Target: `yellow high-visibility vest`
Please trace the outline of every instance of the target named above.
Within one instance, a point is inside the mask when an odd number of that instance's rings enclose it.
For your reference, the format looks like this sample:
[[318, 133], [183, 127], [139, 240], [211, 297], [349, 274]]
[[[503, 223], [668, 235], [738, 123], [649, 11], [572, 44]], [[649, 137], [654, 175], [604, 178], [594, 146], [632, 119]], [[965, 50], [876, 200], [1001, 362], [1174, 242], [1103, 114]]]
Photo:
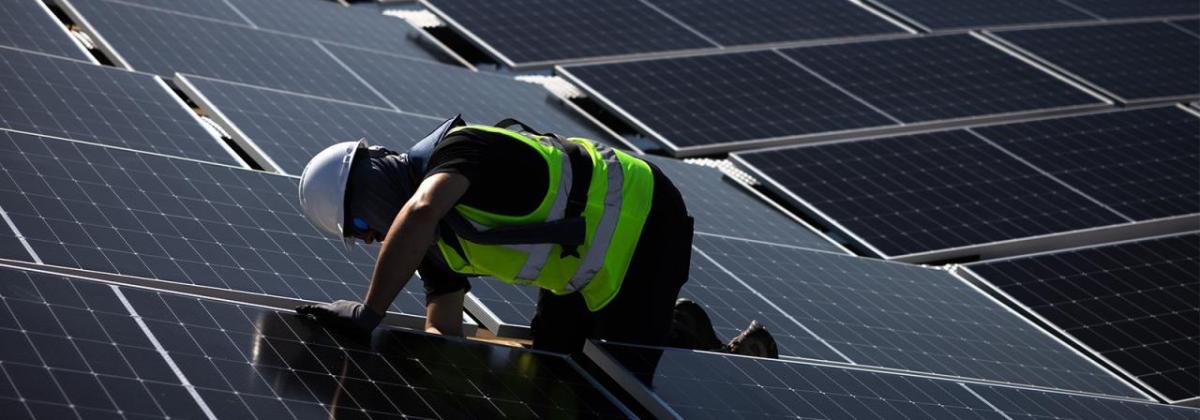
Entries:
[[[436, 244], [452, 271], [470, 275], [488, 275], [512, 284], [532, 284], [560, 295], [580, 291], [591, 311], [602, 309], [617, 293], [628, 268], [650, 209], [654, 183], [651, 170], [647, 163], [623, 152], [580, 138], [565, 139], [487, 126], [470, 125], [455, 128], [452, 132], [468, 128], [499, 134], [496, 138], [519, 142], [535, 150], [545, 159], [549, 173], [548, 190], [539, 206], [529, 214], [517, 216], [496, 214], [461, 204], [456, 205], [453, 210], [479, 232], [559, 221], [572, 215], [566, 214], [574, 178], [582, 175], [579, 171], [590, 171], [590, 180], [586, 186], [586, 200], [578, 217], [582, 216], [583, 238], [579, 245], [565, 251], [559, 243], [474, 243], [456, 230], [453, 238], [439, 237]], [[567, 149], [587, 154], [591, 167], [573, 168]], [[576, 161], [588, 161], [577, 156]], [[579, 191], [574, 197], [584, 197]]]

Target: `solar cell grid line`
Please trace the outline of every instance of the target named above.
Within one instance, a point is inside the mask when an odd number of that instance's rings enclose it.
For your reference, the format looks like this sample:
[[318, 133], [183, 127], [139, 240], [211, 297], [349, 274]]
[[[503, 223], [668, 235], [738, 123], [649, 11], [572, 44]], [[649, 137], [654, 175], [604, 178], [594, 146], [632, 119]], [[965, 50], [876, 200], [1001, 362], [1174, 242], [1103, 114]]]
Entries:
[[174, 79], [178, 86], [227, 132], [247, 149], [255, 150], [284, 174], [299, 175], [311, 157], [335, 142], [356, 140], [362, 138], [372, 145], [380, 145], [396, 151], [405, 151], [440, 123], [441, 119], [397, 112], [389, 109], [379, 108], [196, 76], [178, 74]]
[[1144, 399], [1140, 392], [965, 281], [944, 270], [850, 256], [699, 235], [695, 239], [695, 246], [722, 268], [856, 364], [909, 371]]
[[963, 34], [936, 36], [779, 50], [800, 64], [890, 115], [908, 123], [961, 119], [994, 115], [1010, 115], [1060, 109], [1084, 109], [1108, 105], [1100, 99], [971, 36]]
[[2, 45], [80, 60], [94, 61], [93, 57], [68, 33], [66, 29], [40, 0], [15, 0], [4, 2], [0, 7], [0, 45]]
[[507, 118], [515, 118], [542, 132], [553, 132], [569, 137], [582, 137], [611, 144], [616, 140], [564, 106], [556, 103], [558, 99], [542, 86], [499, 75], [476, 72], [454, 66], [432, 63], [335, 45], [326, 45], [328, 50], [402, 111], [406, 112], [447, 118], [461, 113], [466, 122], [482, 124], [491, 124]]
[[[147, 7], [227, 22], [233, 24], [253, 26], [253, 22], [249, 20], [231, 2], [224, 0], [190, 0], [186, 1], [168, 0], [104, 0], [109, 2]], [[85, 0], [89, 1], [100, 1], [98, 0]]]
[[1195, 187], [1200, 184], [1200, 117], [1175, 106], [1169, 106], [991, 126], [971, 129], [996, 145], [1054, 176], [1113, 209], [1136, 220], [1144, 220], [1200, 213], [1200, 192]]
[[1044, 391], [1016, 388], [975, 385], [964, 385], [1001, 411], [1009, 418], [1015, 420], [1054, 418], [1058, 419], [1077, 418], [1164, 419], [1183, 419], [1194, 418], [1200, 414], [1197, 409], [1189, 407], [1128, 401], [1104, 398], [1091, 398], [1084, 396], [1058, 394]]
[[752, 52], [593, 65], [559, 66], [555, 72], [572, 81], [647, 134], [666, 146], [673, 155], [684, 156], [719, 149], [723, 146], [827, 132], [841, 132], [895, 124], [892, 120], [774, 52]]
[[1107, 19], [1165, 16], [1200, 15], [1200, 3], [1188, 0], [1160, 0], [1150, 1], [1128, 0], [1057, 0], [1064, 3], [1081, 8]]
[[0, 128], [15, 130], [227, 164], [240, 164], [234, 153], [204, 128], [194, 114], [155, 76], [105, 67], [84, 62], [0, 47]]
[[15, 418], [120, 417], [176, 417], [205, 418], [204, 412], [128, 312], [110, 286], [104, 284], [69, 280], [62, 277], [0, 267], [0, 333], [5, 343], [0, 349], [0, 402], [7, 416]]
[[777, 43], [781, 42], [905, 33], [904, 29], [873, 13], [866, 8], [851, 2], [832, 0], [823, 0], [799, 2], [784, 0], [758, 1], [741, 0], [735, 1], [709, 0], [700, 1], [688, 0], [647, 0], [650, 4], [724, 46]]
[[1200, 37], [1200, 19], [1180, 19], [1178, 20], [1166, 21], [1171, 25], [1196, 37]]
[[257, 27], [282, 32], [416, 58], [434, 60], [433, 56], [415, 41], [421, 36], [419, 31], [404, 20], [382, 15], [376, 11], [347, 7], [337, 3], [324, 0], [229, 0], [231, 4]]
[[930, 32], [960, 29], [1035, 24], [1058, 22], [1085, 21], [1098, 20], [1098, 18], [1069, 5], [1055, 1], [1021, 0], [998, 2], [983, 0], [969, 0], [965, 1], [943, 0], [934, 1], [920, 0], [868, 0], [868, 2], [898, 15]]
[[731, 159], [792, 202], [809, 210], [855, 239], [861, 245], [880, 256], [891, 259], [920, 253], [1124, 223], [1125, 219], [963, 130], [955, 130], [868, 140], [735, 153]]
[[1200, 46], [1200, 39], [1164, 22], [1146, 22], [1010, 31], [991, 32], [993, 35], [1065, 73], [1073, 75], [1108, 95], [1127, 103], [1179, 100], [1200, 96]]
[[[0, 199], [7, 214], [45, 264], [168, 281], [252, 294], [273, 295], [312, 301], [359, 299], [365, 295], [377, 247], [364, 245], [345, 250], [339, 240], [320, 233], [307, 222], [297, 205], [297, 179], [232, 167], [3, 131], [0, 135]], [[423, 293], [414, 281], [391, 307], [403, 317], [416, 319], [425, 313]]]
[[1200, 310], [1195, 304], [1200, 298], [1200, 234], [1186, 234], [1060, 251], [966, 265], [969, 275], [1001, 293], [1016, 305], [1047, 323], [1139, 381], [1165, 400], [1173, 402], [1200, 397]]
[[[209, 418], [301, 418], [414, 416], [423, 418], [476, 416], [563, 417], [613, 417], [630, 415], [629, 411], [565, 356], [387, 329], [376, 331], [371, 345], [328, 332], [292, 314], [258, 306], [99, 283], [39, 273], [0, 269], [0, 296], [4, 296], [0, 310], [11, 314], [0, 327], [0, 334], [15, 338], [28, 337], [0, 355], [0, 372], [16, 386], [0, 388], [0, 404], [19, 407], [24, 402], [35, 415], [73, 403], [77, 411], [97, 415], [96, 409], [125, 409], [125, 415], [206, 417], [195, 408], [197, 401], [213, 410]], [[97, 371], [100, 385], [68, 383], [58, 391], [34, 380], [78, 373], [89, 379], [86, 361]], [[190, 405], [188, 397], [171, 377], [187, 379], [196, 393]], [[26, 360], [39, 355], [52, 359], [48, 368]], [[139, 398], [143, 385], [154, 398]], [[55, 374], [35, 376], [39, 369]], [[108, 394], [116, 404], [103, 400]], [[176, 371], [174, 376], [164, 360]]]
[[657, 51], [711, 48], [717, 46], [639, 0], [619, 0], [600, 2], [581, 0], [524, 0], [500, 2], [479, 2], [464, 0], [422, 0], [422, 4], [494, 58], [513, 68], [547, 65], [568, 60], [593, 57], [616, 56]]
[[29, 246], [29, 244], [16, 228], [12, 221], [4, 210], [0, 205], [0, 220], [3, 220], [5, 226], [0, 226], [0, 259], [5, 259], [27, 261], [40, 262], [39, 259]]
[[1200, 410], [1157, 404], [1145, 401], [1081, 394], [1055, 390], [1041, 390], [928, 377], [810, 361], [778, 360], [723, 354], [590, 341], [584, 354], [658, 418], [845, 418], [868, 419], [918, 418], [951, 419], [1117, 418], [1134, 419], [1192, 419]]
[[258, 30], [249, 27], [101, 0], [58, 0], [71, 17], [89, 31], [108, 55], [119, 65], [168, 77], [181, 72], [382, 107], [387, 104], [324, 52], [314, 40]]

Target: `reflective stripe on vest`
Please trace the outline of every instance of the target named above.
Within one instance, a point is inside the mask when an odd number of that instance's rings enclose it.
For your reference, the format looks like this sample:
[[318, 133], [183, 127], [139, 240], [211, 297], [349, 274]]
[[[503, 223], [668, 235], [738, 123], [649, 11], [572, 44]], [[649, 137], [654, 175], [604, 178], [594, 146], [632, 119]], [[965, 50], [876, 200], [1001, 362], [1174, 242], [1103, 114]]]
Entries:
[[604, 200], [604, 210], [591, 242], [582, 262], [575, 273], [567, 284], [567, 290], [574, 291], [584, 288], [600, 269], [605, 260], [605, 254], [616, 229], [616, 224], [620, 216], [622, 201], [623, 179], [623, 170], [614, 151], [606, 146], [597, 144], [596, 148], [607, 169], [607, 189]]

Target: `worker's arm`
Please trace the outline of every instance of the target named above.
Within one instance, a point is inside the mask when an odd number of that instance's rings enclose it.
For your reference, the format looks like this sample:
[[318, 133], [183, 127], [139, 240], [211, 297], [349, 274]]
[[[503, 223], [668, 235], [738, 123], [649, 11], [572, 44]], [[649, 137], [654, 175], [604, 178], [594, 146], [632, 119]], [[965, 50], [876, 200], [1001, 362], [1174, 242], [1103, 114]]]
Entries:
[[418, 186], [417, 190], [396, 216], [381, 246], [364, 305], [346, 301], [339, 301], [332, 304], [309, 305], [296, 309], [299, 313], [312, 316], [325, 323], [336, 326], [349, 325], [360, 328], [373, 329], [396, 297], [414, 274], [426, 251], [433, 242], [437, 224], [453, 207], [466, 191], [469, 185], [467, 178], [454, 173], [438, 173], [427, 178]]

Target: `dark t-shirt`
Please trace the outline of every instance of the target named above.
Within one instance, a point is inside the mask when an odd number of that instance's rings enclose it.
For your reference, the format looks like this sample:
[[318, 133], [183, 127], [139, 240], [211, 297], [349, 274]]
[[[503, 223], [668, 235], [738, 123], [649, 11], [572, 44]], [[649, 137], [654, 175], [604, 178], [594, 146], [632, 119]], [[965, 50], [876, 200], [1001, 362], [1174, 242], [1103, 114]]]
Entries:
[[[467, 128], [445, 137], [432, 152], [426, 177], [443, 172], [459, 174], [467, 178], [470, 184], [459, 203], [493, 213], [511, 215], [525, 215], [536, 209], [546, 194], [550, 177], [546, 162], [537, 151], [501, 134]], [[428, 296], [435, 296], [470, 288], [467, 278], [450, 270], [441, 259], [440, 252], [435, 248], [431, 249], [419, 268]], [[671, 182], [654, 165], [650, 164], [657, 185]], [[651, 214], [685, 210], [652, 205]], [[655, 188], [653, 203], [659, 203], [661, 194], [667, 188]]]

